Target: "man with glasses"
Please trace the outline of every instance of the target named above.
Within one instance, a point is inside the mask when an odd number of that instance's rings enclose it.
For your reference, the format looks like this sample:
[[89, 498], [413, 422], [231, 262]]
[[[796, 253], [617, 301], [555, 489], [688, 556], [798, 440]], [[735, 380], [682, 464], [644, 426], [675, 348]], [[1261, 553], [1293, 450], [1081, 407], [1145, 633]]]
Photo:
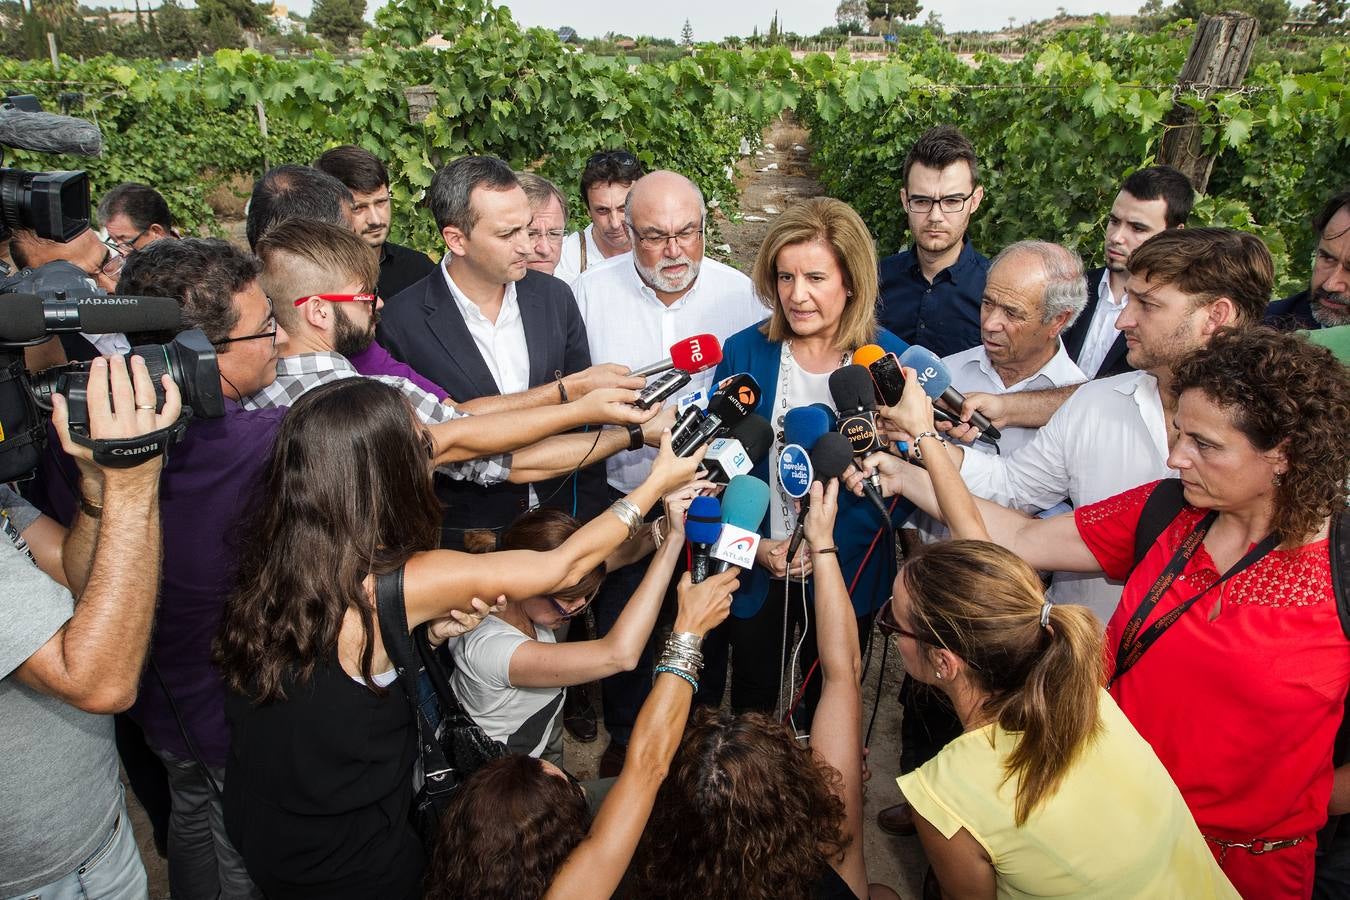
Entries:
[[[757, 297], [750, 279], [735, 269], [704, 256], [704, 232], [706, 209], [701, 191], [690, 179], [673, 172], [658, 170], [637, 180], [626, 198], [625, 219], [634, 246], [633, 253], [584, 272], [572, 286], [586, 326], [592, 358], [610, 360], [634, 369], [668, 356], [671, 345], [692, 335], [711, 333], [721, 341], [764, 319], [769, 312]], [[601, 778], [618, 774], [631, 730], [651, 683], [650, 647], [635, 671], [607, 677], [602, 683], [605, 724], [612, 740], [601, 761]], [[593, 605], [598, 635], [606, 635], [641, 579], [646, 566], [638, 562], [610, 573]], [[618, 454], [607, 462], [611, 499], [621, 496], [645, 479], [656, 451], [642, 450]], [[706, 394], [712, 383], [712, 370], [695, 376], [682, 392], [665, 402], [671, 407]]]
[[387, 169], [380, 159], [368, 151], [354, 145], [344, 145], [326, 151], [314, 164], [315, 168], [336, 178], [350, 190], [353, 196], [352, 215], [353, 230], [379, 254], [379, 277], [377, 292], [382, 297], [392, 297], [434, 271], [436, 265], [423, 253], [388, 240], [392, 215], [392, 203]]
[[555, 275], [565, 238], [567, 218], [565, 198], [558, 187], [550, 181], [532, 173], [516, 172], [517, 177], [529, 201], [532, 217], [527, 235], [530, 241], [531, 252], [526, 267], [550, 275]]
[[144, 184], [130, 182], [118, 185], [103, 195], [98, 206], [98, 218], [110, 243], [125, 255], [156, 240], [179, 237], [166, 201], [158, 191]]
[[923, 133], [908, 154], [903, 165], [901, 198], [914, 242], [911, 247], [880, 262], [881, 324], [908, 343], [925, 346], [941, 357], [980, 345], [980, 306], [990, 261], [974, 250], [966, 234], [970, 220], [981, 204], [985, 192], [979, 183], [978, 158], [967, 137], [954, 126], [941, 124]]
[[587, 159], [580, 181], [580, 193], [591, 221], [585, 228], [567, 237], [562, 246], [560, 261], [554, 274], [571, 285], [584, 272], [608, 259], [629, 252], [632, 246], [625, 222], [626, 199], [632, 185], [646, 173], [636, 155], [621, 149], [598, 152]]

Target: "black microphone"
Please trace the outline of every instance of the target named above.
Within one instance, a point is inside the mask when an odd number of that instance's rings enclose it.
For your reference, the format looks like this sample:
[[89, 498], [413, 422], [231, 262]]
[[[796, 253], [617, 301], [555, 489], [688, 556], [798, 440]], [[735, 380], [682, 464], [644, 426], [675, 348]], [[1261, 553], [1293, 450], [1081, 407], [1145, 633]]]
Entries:
[[0, 295], [0, 341], [19, 343], [40, 340], [55, 332], [83, 332], [87, 334], [132, 333], [151, 331], [182, 331], [181, 306], [173, 298], [118, 295], [102, 295], [50, 300], [27, 294]]
[[[808, 455], [811, 463], [812, 480], [826, 484], [830, 479], [841, 477], [852, 461], [853, 454], [849, 441], [837, 432], [828, 432], [819, 437]], [[796, 526], [790, 538], [785, 560], [790, 563], [799, 548], [804, 535], [804, 523], [810, 508], [810, 491], [802, 498]]]
[[[884, 447], [884, 440], [878, 435], [876, 427], [876, 405], [874, 384], [868, 369], [860, 365], [854, 364], [838, 368], [829, 376], [829, 386], [838, 414], [837, 430], [847, 441], [854, 457], [858, 459], [860, 467], [862, 458], [871, 453]], [[877, 509], [888, 529], [891, 523], [880, 491], [879, 474], [874, 474], [863, 481], [864, 493]]]
[[721, 484], [728, 484], [738, 475], [749, 474], [756, 465], [766, 457], [773, 442], [772, 427], [764, 417], [753, 413], [732, 427], [725, 437], [713, 439], [702, 465], [708, 472], [708, 479]]
[[0, 107], [0, 144], [34, 152], [96, 156], [101, 154], [103, 147], [103, 137], [98, 126], [92, 122], [79, 118], [42, 112], [36, 112]]
[[726, 432], [751, 414], [757, 406], [761, 391], [754, 378], [745, 372], [724, 379], [710, 397], [707, 411], [703, 419], [690, 431], [684, 443], [674, 448], [677, 456], [686, 457], [696, 452], [702, 445]]

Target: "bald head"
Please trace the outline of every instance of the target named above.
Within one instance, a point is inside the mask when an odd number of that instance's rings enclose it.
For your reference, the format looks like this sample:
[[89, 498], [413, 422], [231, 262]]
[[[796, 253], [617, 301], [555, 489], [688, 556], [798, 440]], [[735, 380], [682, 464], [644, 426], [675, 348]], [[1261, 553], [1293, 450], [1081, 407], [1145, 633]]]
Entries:
[[654, 217], [677, 212], [679, 216], [692, 209], [695, 217], [700, 224], [705, 211], [704, 199], [701, 191], [695, 183], [681, 174], [666, 170], [658, 170], [640, 178], [630, 187], [625, 210], [625, 218], [629, 226], [639, 230]]

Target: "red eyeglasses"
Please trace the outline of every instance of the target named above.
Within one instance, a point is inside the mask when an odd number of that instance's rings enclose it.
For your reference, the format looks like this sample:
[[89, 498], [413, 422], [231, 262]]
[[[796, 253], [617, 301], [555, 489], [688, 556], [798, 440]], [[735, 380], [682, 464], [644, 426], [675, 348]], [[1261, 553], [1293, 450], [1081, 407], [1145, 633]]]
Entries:
[[379, 299], [378, 295], [372, 293], [350, 294], [325, 293], [308, 295], [294, 300], [294, 306], [298, 307], [315, 298], [333, 302], [351, 302], [368, 303], [374, 306]]

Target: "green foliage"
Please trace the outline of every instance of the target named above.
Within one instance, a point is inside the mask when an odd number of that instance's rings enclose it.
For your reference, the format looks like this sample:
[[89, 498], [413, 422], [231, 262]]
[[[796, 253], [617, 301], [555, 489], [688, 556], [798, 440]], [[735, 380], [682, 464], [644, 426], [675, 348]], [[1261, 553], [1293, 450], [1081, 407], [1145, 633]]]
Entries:
[[1164, 16], [1173, 20], [1185, 19], [1198, 21], [1201, 15], [1213, 15], [1229, 11], [1245, 13], [1257, 19], [1259, 29], [1262, 34], [1270, 34], [1280, 28], [1289, 17], [1291, 10], [1288, 0], [1178, 0], [1173, 6], [1163, 10]]
[[866, 0], [868, 19], [878, 19], [911, 21], [916, 18], [923, 9], [918, 0]]
[[309, 27], [312, 32], [319, 34], [339, 48], [347, 47], [352, 38], [359, 37], [366, 27], [364, 20], [366, 5], [365, 0], [316, 0], [309, 21]]

